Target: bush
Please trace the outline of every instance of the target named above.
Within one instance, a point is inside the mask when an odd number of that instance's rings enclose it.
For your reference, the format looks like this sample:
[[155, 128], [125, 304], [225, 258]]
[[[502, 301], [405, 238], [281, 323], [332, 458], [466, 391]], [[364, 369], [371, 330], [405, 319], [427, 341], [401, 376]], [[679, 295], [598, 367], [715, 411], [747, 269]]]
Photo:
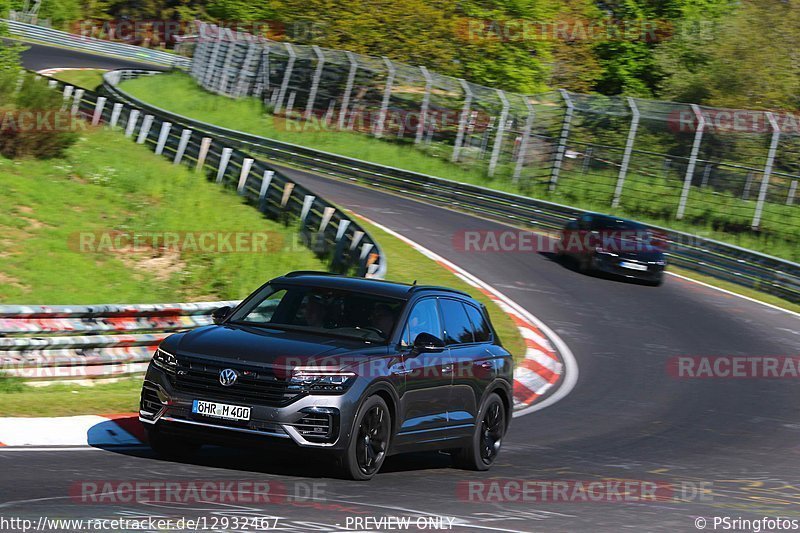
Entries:
[[[20, 90], [16, 96], [12, 96], [18, 80], [17, 75], [0, 75], [0, 133], [0, 154], [8, 158], [28, 157], [42, 159], [60, 157], [64, 151], [77, 141], [77, 129], [83, 126], [82, 122], [61, 111], [62, 97], [59, 93], [49, 88], [43, 80], [38, 80], [31, 74], [25, 76]], [[2, 102], [13, 102], [13, 105], [2, 106]], [[4, 93], [7, 98], [1, 98]]]

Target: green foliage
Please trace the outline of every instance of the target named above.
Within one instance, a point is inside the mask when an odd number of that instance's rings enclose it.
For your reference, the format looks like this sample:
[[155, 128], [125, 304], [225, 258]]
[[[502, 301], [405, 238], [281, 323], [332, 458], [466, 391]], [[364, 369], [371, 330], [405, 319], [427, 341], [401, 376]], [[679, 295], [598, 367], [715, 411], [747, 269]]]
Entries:
[[714, 19], [712, 24], [694, 25], [660, 50], [658, 62], [665, 75], [661, 93], [668, 98], [728, 107], [776, 109], [796, 109], [800, 102], [800, 63], [797, 56], [797, 43], [800, 39], [800, 0], [754, 0], [741, 3], [729, 12], [724, 12]]
[[19, 73], [9, 70], [0, 75], [0, 95], [6, 94], [4, 101], [12, 103], [0, 111], [0, 155], [9, 158], [20, 158], [27, 157], [41, 159], [60, 157], [77, 139], [77, 131], [83, 123], [74, 119], [67, 113], [60, 113], [61, 99], [58, 93], [49, 88], [43, 80], [37, 80], [33, 74], [25, 74], [20, 90], [16, 91]]

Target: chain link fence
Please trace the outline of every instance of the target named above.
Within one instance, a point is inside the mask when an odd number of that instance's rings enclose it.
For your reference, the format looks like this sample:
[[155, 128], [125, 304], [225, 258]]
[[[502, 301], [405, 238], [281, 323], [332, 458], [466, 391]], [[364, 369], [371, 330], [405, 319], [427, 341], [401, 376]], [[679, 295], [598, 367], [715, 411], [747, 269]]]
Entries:
[[509, 93], [389, 60], [316, 47], [274, 42], [199, 22], [191, 76], [207, 90], [234, 97], [251, 96], [262, 99], [270, 113], [285, 117], [294, 127], [354, 131], [414, 146], [430, 156], [449, 160], [466, 168], [478, 168], [493, 184], [506, 183], [505, 189], [587, 209], [626, 215], [665, 223], [679, 219], [699, 233], [718, 232], [749, 236], [775, 243], [776, 254], [797, 260], [800, 241], [800, 211], [797, 206], [797, 183], [800, 178], [800, 115], [714, 108], [677, 103], [556, 91], [533, 95]]

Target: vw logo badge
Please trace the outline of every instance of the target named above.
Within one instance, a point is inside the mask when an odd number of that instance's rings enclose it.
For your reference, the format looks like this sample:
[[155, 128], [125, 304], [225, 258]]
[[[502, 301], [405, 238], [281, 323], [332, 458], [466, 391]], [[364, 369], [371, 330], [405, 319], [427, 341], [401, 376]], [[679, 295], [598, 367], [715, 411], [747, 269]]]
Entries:
[[238, 373], [232, 369], [225, 369], [220, 372], [219, 377], [219, 381], [222, 386], [228, 387], [234, 385], [238, 377]]

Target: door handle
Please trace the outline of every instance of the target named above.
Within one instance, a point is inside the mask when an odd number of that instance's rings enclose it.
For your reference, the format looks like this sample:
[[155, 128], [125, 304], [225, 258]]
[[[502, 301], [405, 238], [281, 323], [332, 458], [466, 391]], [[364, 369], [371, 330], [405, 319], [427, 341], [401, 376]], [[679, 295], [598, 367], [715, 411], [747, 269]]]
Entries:
[[447, 364], [442, 367], [442, 373], [445, 374], [449, 374], [453, 372], [453, 364]]
[[486, 370], [490, 370], [494, 369], [494, 366], [492, 362], [488, 361], [485, 361], [480, 364], [480, 367]]

